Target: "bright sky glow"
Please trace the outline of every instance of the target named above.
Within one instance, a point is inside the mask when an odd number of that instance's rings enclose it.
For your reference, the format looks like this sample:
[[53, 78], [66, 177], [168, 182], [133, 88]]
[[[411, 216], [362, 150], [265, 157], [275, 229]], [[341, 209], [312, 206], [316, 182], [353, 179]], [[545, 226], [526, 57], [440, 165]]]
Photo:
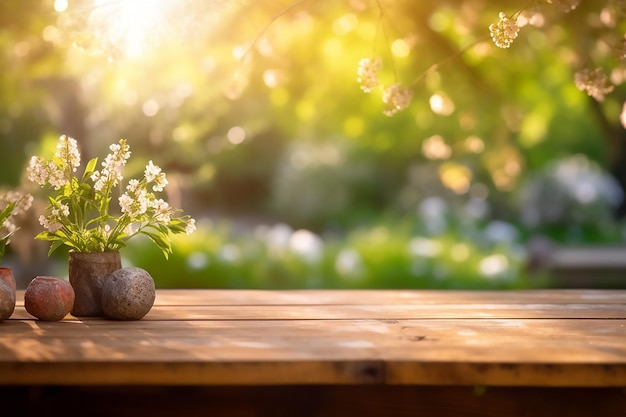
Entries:
[[167, 20], [172, 8], [178, 2], [167, 0], [94, 0], [94, 5], [89, 20], [92, 30], [105, 41], [114, 45], [126, 56], [132, 58], [139, 58], [153, 42], [159, 38], [168, 27]]
[[55, 11], [59, 12], [59, 13], [64, 11], [67, 9], [68, 5], [68, 0], [55, 0], [54, 5], [54, 7]]

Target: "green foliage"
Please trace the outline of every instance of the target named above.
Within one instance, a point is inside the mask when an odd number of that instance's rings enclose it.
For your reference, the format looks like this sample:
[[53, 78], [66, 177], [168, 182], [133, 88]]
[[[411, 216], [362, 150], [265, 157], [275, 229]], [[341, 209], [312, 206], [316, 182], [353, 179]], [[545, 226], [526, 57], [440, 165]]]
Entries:
[[[351, 286], [456, 286], [500, 285], [477, 278], [461, 278], [492, 253], [465, 235], [465, 223], [457, 219], [435, 236], [388, 219], [411, 217], [418, 210], [420, 228], [427, 220], [419, 208], [433, 196], [451, 206], [474, 203], [487, 206], [482, 222], [503, 221], [513, 224], [525, 238], [532, 233], [552, 234], [564, 242], [595, 235], [595, 242], [609, 237], [601, 230], [611, 226], [607, 207], [597, 212], [599, 228], [568, 216], [565, 223], [531, 227], [520, 220], [520, 189], [557, 158], [581, 153], [607, 170], [623, 156], [623, 131], [617, 122], [625, 91], [623, 82], [600, 104], [575, 87], [574, 72], [593, 65], [616, 69], [612, 77], [618, 81], [623, 66], [612, 53], [622, 40], [626, 19], [606, 19], [615, 15], [614, 2], [584, 2], [568, 13], [546, 2], [392, 2], [312, 2], [243, 4], [239, 2], [190, 0], [158, 3], [140, 26], [121, 1], [91, 7], [91, 2], [69, 2], [68, 10], [55, 13], [52, 2], [0, 2], [0, 47], [7, 52], [0, 57], [0, 137], [0, 176], [6, 184], [17, 184], [25, 159], [47, 137], [67, 134], [81, 139], [81, 149], [88, 160], [106, 150], [110, 136], [134, 138], [132, 150], [146, 160], [157, 159], [170, 176], [170, 196], [200, 217], [234, 216], [234, 222], [282, 222], [323, 235], [324, 249], [314, 267], [291, 254], [274, 258], [257, 238], [213, 229], [198, 238], [173, 239], [177, 250], [166, 263], [153, 258], [145, 241], [169, 254], [171, 248], [162, 228], [144, 228], [144, 239], [131, 251], [152, 271], [175, 271], [160, 280], [170, 286], [196, 286], [205, 272], [220, 286]], [[78, 198], [69, 208], [83, 219], [92, 236], [42, 234], [53, 241], [51, 251], [64, 241], [87, 239], [103, 247], [107, 239], [97, 225], [113, 221], [104, 208], [111, 198], [98, 200], [89, 177], [95, 160], [71, 194], [48, 205], [57, 211], [73, 197]], [[526, 24], [508, 50], [497, 49], [489, 38], [489, 27], [503, 10], [511, 19], [527, 7], [543, 24]], [[445, 256], [415, 260], [405, 253], [409, 241], [423, 235], [438, 242], [442, 254], [458, 249], [459, 240], [468, 245], [468, 257], [461, 263]], [[390, 118], [383, 115], [385, 87], [396, 84], [410, 86], [413, 95], [409, 107]], [[360, 59], [381, 58], [380, 87], [365, 95], [356, 79]], [[365, 266], [359, 279], [337, 276], [335, 262], [342, 252], [358, 254]], [[536, 203], [547, 211], [561, 193], [553, 192]], [[125, 245], [125, 230], [114, 228], [114, 248]], [[188, 268], [188, 259], [199, 261], [206, 254], [207, 268]], [[516, 265], [515, 251], [503, 251], [511, 265]], [[144, 167], [129, 162], [128, 170], [139, 174]], [[380, 227], [387, 230], [388, 238], [375, 238]], [[424, 280], [406, 271], [427, 271]], [[226, 260], [235, 252], [242, 254], [237, 263]], [[106, 214], [80, 215], [91, 209]], [[170, 224], [171, 230], [181, 230], [184, 224]], [[435, 280], [437, 273], [451, 278]], [[159, 15], [158, 5], [168, 8]]]
[[294, 230], [285, 224], [262, 225], [245, 232], [235, 230], [230, 223], [202, 223], [193, 236], [183, 239], [174, 238], [175, 252], [166, 263], [143, 240], [136, 240], [125, 254], [125, 262], [150, 270], [158, 288], [424, 288], [506, 289], [535, 287], [547, 284], [538, 277], [531, 278], [525, 274], [519, 239], [493, 241], [487, 229], [475, 223], [471, 232], [460, 236], [458, 229], [451, 228], [448, 232], [431, 237], [416, 219], [407, 218], [353, 229], [346, 235], [328, 234], [324, 236], [315, 234], [305, 229]]
[[97, 170], [97, 157], [88, 162], [80, 179], [75, 174], [81, 162], [76, 140], [63, 136], [59, 140], [54, 158], [49, 161], [36, 157], [32, 158], [28, 169], [30, 180], [57, 193], [53, 196], [48, 196], [48, 216], [42, 216], [40, 221], [47, 230], [37, 234], [36, 239], [52, 241], [48, 256], [63, 245], [78, 252], [100, 252], [117, 251], [126, 246], [126, 241], [135, 235], [145, 235], [160, 249], [166, 258], [172, 253], [170, 234], [190, 233], [195, 229], [194, 220], [189, 216], [179, 216], [163, 199], [159, 199], [147, 189], [151, 186], [153, 191], [162, 191], [167, 183], [164, 173], [150, 161], [141, 180], [131, 179], [119, 199], [121, 214], [116, 216], [110, 212], [111, 195], [123, 178], [122, 170], [130, 156], [130, 148], [124, 139], [110, 146], [111, 151], [102, 164], [102, 170]]
[[[5, 208], [0, 213], [0, 224], [4, 224], [9, 218], [13, 213], [16, 203], [12, 202], [7, 204]], [[0, 262], [4, 256], [9, 240], [14, 231], [10, 231], [5, 235], [0, 238]]]
[[25, 194], [15, 191], [10, 191], [3, 194], [0, 198], [0, 206], [2, 209], [0, 212], [0, 262], [1, 262], [5, 254], [7, 246], [10, 243], [10, 239], [19, 228], [16, 224], [16, 217], [23, 214], [30, 209], [33, 199], [33, 197], [29, 194]]

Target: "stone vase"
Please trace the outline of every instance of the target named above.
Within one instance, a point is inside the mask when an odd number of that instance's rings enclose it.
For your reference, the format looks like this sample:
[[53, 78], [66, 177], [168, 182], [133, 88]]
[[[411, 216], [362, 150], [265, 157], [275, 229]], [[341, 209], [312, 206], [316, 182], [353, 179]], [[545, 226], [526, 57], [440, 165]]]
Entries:
[[122, 268], [121, 261], [121, 257], [119, 252], [105, 252], [83, 253], [71, 251], [69, 254], [69, 281], [74, 290], [75, 296], [71, 314], [76, 317], [99, 316], [103, 316], [102, 301], [102, 289], [105, 278], [113, 272]]

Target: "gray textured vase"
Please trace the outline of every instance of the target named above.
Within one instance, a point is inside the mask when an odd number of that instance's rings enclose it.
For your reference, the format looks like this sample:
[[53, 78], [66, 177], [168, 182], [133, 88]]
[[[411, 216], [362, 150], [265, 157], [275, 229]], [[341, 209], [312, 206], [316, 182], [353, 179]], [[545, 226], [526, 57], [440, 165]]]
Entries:
[[101, 296], [104, 279], [113, 272], [122, 268], [121, 261], [121, 257], [119, 252], [105, 252], [81, 253], [72, 251], [69, 255], [69, 280], [75, 292], [75, 297], [72, 309], [71, 314], [77, 317], [96, 316], [103, 316]]

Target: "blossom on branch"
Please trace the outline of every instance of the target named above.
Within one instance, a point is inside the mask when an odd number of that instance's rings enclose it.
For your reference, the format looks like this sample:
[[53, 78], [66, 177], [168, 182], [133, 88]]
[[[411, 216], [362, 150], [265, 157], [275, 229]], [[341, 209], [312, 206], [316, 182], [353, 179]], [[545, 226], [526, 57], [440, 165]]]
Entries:
[[512, 43], [517, 37], [520, 29], [516, 22], [508, 18], [505, 13], [501, 12], [499, 14], [499, 20], [497, 24], [491, 24], [489, 27], [491, 37], [496, 46], [500, 48], [509, 48]]
[[413, 94], [411, 90], [407, 87], [398, 83], [395, 83], [383, 91], [383, 101], [385, 104], [385, 110], [382, 112], [387, 116], [391, 116], [399, 111], [404, 110], [410, 105]]
[[378, 58], [373, 59], [371, 58], [363, 58], [358, 62], [357, 81], [360, 85], [361, 90], [366, 93], [370, 93], [375, 88], [379, 86], [379, 80], [378, 76], [379, 72], [382, 67], [382, 61]]
[[605, 95], [613, 91], [614, 86], [609, 84], [608, 78], [601, 68], [599, 67], [592, 70], [586, 68], [575, 73], [574, 78], [575, 84], [578, 89], [585, 92], [599, 102], [604, 100]]

